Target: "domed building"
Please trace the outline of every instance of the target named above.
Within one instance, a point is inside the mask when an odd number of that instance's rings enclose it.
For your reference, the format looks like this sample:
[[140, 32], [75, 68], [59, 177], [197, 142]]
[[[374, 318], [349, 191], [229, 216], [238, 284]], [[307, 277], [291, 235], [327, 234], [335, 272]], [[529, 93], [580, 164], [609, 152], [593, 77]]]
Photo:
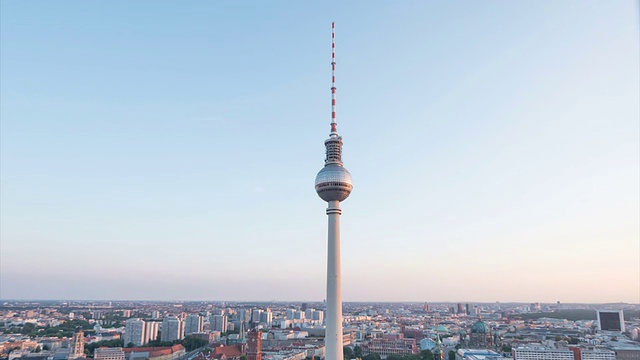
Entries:
[[491, 332], [489, 326], [484, 322], [481, 319], [472, 325], [470, 333], [469, 345], [473, 347], [485, 348], [489, 347], [493, 345], [493, 340]]

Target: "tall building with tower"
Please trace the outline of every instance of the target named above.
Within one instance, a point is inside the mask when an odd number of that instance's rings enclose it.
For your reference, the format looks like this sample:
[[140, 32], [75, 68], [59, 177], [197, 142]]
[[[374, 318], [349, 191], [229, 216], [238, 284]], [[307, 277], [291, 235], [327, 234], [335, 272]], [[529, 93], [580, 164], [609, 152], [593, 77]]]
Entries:
[[343, 360], [342, 300], [341, 293], [340, 231], [340, 217], [341, 213], [340, 202], [344, 201], [350, 194], [353, 188], [351, 175], [343, 165], [342, 158], [342, 137], [338, 135], [336, 116], [336, 85], [335, 26], [332, 22], [332, 59], [331, 63], [332, 71], [331, 104], [332, 108], [331, 115], [331, 131], [328, 139], [324, 142], [326, 150], [325, 165], [318, 173], [315, 180], [315, 189], [320, 198], [328, 203], [326, 213], [328, 217], [327, 291], [326, 331], [325, 336], [325, 360]]
[[261, 332], [256, 329], [252, 329], [254, 330], [249, 331], [248, 336], [247, 360], [262, 360], [261, 351]]
[[85, 357], [84, 350], [84, 333], [81, 327], [77, 327], [70, 342], [69, 347], [69, 355], [68, 359], [74, 359], [81, 358]]

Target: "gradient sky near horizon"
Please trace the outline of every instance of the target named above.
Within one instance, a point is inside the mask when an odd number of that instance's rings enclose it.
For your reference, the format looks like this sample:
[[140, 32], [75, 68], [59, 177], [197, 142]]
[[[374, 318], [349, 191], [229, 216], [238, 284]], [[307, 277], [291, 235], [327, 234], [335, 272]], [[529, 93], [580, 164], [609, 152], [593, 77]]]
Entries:
[[327, 206], [314, 194], [313, 179], [322, 166], [330, 118], [330, 24], [337, 23], [338, 130], [344, 138], [344, 160], [354, 179], [354, 191], [342, 207], [343, 300], [348, 301], [441, 301], [640, 302], [640, 96], [638, 2], [632, 1], [398, 1], [298, 2], [185, 1], [36, 2], [2, 1], [0, 15], [1, 214], [0, 299], [322, 300], [325, 296]]

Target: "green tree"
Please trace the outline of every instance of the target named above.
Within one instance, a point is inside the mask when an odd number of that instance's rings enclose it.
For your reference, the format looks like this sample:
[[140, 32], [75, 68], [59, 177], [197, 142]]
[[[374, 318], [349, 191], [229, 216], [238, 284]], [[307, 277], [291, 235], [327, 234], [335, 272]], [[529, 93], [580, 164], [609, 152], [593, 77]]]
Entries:
[[431, 350], [425, 349], [427, 350], [422, 350], [420, 353], [420, 360], [434, 360], [434, 356]]
[[579, 339], [574, 337], [570, 337], [568, 341], [569, 344], [575, 345], [579, 344]]
[[353, 349], [352, 349], [348, 346], [344, 346], [343, 349], [343, 353], [344, 359], [350, 360], [351, 359], [355, 358]]
[[456, 356], [456, 353], [452, 350], [451, 349], [448, 353], [448, 359], [451, 360], [455, 360]]
[[47, 345], [43, 345], [42, 350], [50, 350], [49, 346]]
[[507, 353], [511, 353], [512, 349], [512, 347], [511, 346], [507, 344], [503, 344], [502, 347], [502, 352]]
[[132, 342], [129, 342], [126, 346], [128, 348], [132, 348], [136, 345]]
[[408, 354], [403, 357], [403, 360], [421, 360], [421, 359], [420, 355], [416, 354]]
[[203, 339], [197, 338], [193, 336], [186, 336], [185, 338], [178, 342], [180, 343], [184, 346], [187, 351], [191, 351], [199, 348], [204, 346], [208, 344], [208, 341]]
[[360, 346], [356, 345], [353, 350], [355, 358], [363, 358], [362, 348]]
[[363, 360], [381, 360], [381, 358], [379, 354], [375, 353], [371, 353], [363, 357]]
[[41, 352], [43, 350], [39, 347], [41, 346], [36, 346], [35, 351], [37, 353]]
[[387, 356], [386, 360], [404, 360], [404, 357], [400, 355], [395, 354], [391, 354]]

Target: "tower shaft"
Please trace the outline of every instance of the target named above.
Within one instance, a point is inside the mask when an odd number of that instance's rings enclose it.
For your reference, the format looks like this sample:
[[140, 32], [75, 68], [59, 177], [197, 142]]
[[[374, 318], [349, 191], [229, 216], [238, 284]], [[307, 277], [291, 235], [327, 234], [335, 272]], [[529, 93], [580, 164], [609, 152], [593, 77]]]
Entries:
[[341, 210], [339, 201], [329, 201], [327, 210], [328, 220], [328, 242], [327, 265], [327, 311], [325, 341], [325, 360], [343, 360], [343, 341], [342, 318], [341, 274], [340, 239], [340, 220]]

